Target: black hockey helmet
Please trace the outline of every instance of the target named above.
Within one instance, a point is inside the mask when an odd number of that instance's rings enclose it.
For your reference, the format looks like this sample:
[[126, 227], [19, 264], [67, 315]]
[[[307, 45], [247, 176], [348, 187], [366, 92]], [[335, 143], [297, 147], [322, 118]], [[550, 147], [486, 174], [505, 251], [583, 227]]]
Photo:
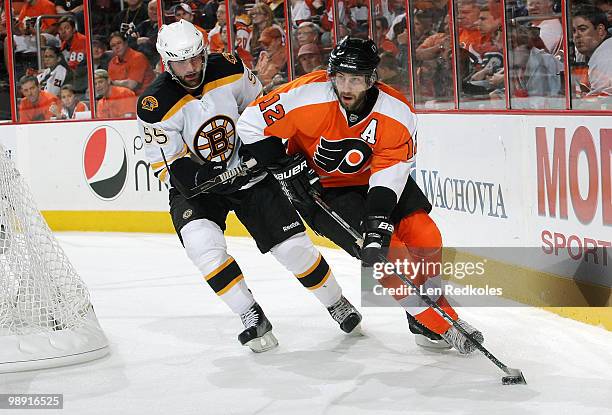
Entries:
[[332, 51], [329, 59], [328, 74], [332, 75], [337, 72], [342, 72], [366, 75], [370, 80], [372, 85], [376, 79], [376, 69], [380, 61], [376, 44], [370, 39], [353, 38], [346, 36], [338, 43]]

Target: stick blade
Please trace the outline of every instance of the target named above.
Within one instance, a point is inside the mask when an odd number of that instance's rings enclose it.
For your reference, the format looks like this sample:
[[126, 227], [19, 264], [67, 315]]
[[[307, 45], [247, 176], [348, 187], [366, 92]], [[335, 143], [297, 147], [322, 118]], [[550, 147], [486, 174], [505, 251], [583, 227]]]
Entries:
[[526, 385], [527, 383], [525, 378], [521, 370], [517, 369], [508, 368], [506, 372], [508, 376], [502, 377], [502, 385], [515, 385], [522, 384]]

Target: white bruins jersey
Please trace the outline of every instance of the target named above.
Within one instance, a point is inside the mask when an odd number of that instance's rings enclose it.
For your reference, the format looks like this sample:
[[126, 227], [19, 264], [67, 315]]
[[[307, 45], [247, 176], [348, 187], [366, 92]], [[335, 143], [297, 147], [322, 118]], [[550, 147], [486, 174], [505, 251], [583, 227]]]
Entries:
[[187, 156], [200, 163], [208, 161], [226, 161], [228, 169], [238, 166], [240, 162], [239, 151], [241, 145], [235, 126], [239, 116], [249, 103], [258, 97], [263, 89], [261, 83], [239, 58], [226, 53], [214, 53], [209, 55], [202, 86], [193, 94], [189, 93], [166, 72], [158, 76], [139, 98], [137, 108], [137, 117], [140, 133], [145, 145], [145, 153], [154, 173], [159, 180], [170, 185], [167, 166], [179, 158]]

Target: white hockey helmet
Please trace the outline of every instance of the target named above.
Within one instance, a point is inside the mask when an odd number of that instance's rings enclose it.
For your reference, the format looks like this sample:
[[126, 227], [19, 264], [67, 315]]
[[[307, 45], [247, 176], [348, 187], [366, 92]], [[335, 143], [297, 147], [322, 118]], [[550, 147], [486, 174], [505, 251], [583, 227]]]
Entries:
[[180, 61], [190, 59], [199, 55], [203, 55], [203, 71], [206, 67], [207, 57], [207, 41], [199, 30], [190, 22], [184, 19], [167, 25], [162, 25], [159, 31], [156, 46], [157, 50], [160, 55], [165, 68], [172, 76], [176, 80], [184, 86], [180, 80], [174, 73], [169, 63], [172, 61]]

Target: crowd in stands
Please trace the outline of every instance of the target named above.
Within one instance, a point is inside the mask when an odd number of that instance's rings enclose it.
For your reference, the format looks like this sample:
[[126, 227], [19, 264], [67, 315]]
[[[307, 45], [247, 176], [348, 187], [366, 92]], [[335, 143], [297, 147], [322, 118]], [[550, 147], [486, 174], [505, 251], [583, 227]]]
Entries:
[[[9, 14], [2, 8], [0, 31], [3, 58], [0, 63], [0, 119], [10, 118], [8, 103], [8, 61], [7, 16], [12, 16], [12, 44], [20, 121], [90, 117], [90, 107], [95, 107], [98, 118], [133, 117], [136, 98], [161, 70], [155, 46], [159, 26], [158, 7], [164, 24], [184, 19], [193, 23], [206, 36], [211, 53], [228, 51], [228, 27], [231, 31], [234, 51], [259, 78], [267, 91], [294, 77], [324, 68], [334, 39], [347, 35], [369, 37], [369, 0], [337, 0], [336, 11], [328, 0], [290, 0], [291, 20], [285, 20], [284, 0], [231, 0], [229, 12], [224, 2], [213, 0], [152, 0], [94, 0], [90, 1], [91, 57], [95, 103], [90, 103], [86, 37], [84, 33], [84, 9], [82, 0], [25, 0], [11, 2], [13, 9]], [[458, 87], [460, 108], [505, 108], [508, 97], [512, 108], [546, 109], [566, 107], [566, 94], [571, 94], [573, 108], [606, 108], [612, 92], [612, 0], [570, 0], [567, 33], [570, 48], [566, 51], [560, 0], [507, 0], [505, 11], [500, 0], [374, 0], [371, 33], [379, 48], [381, 63], [378, 71], [380, 80], [397, 88], [422, 108], [455, 108], [454, 87]], [[35, 25], [39, 15], [54, 15], [40, 21], [40, 37], [37, 43]], [[286, 46], [291, 35], [291, 50]], [[509, 43], [504, 45], [504, 31]], [[341, 26], [335, 27], [334, 16]], [[454, 14], [455, 31], [451, 18]]]

